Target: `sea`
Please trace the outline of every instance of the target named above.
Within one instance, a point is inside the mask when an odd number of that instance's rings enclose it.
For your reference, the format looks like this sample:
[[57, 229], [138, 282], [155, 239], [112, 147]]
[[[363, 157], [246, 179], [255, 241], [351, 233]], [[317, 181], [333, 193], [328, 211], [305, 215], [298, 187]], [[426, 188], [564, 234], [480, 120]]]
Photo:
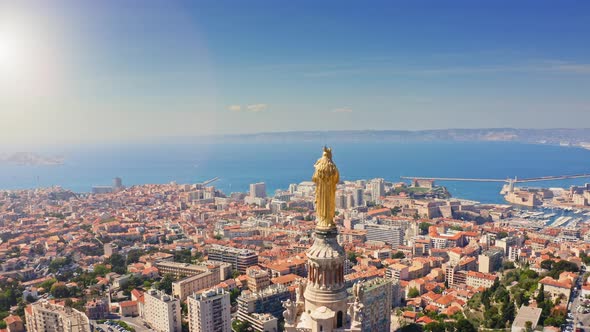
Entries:
[[[0, 189], [27, 189], [54, 186], [58, 186], [82, 193], [91, 191], [92, 186], [111, 185], [114, 177], [121, 177], [124, 185], [159, 184], [173, 182], [191, 184], [219, 177], [212, 185], [227, 193], [248, 191], [250, 183], [266, 182], [268, 194], [273, 194], [275, 190], [288, 188], [289, 184], [310, 180], [314, 170], [312, 165], [322, 155], [322, 143], [269, 143], [241, 143], [207, 144], [185, 143], [72, 146], [48, 149], [36, 152], [61, 155], [65, 157], [63, 165], [0, 165]], [[401, 176], [480, 178], [530, 178], [544, 176], [590, 173], [590, 151], [582, 148], [502, 142], [377, 142], [369, 143], [331, 142], [335, 162], [339, 168], [342, 180], [383, 178], [387, 181], [399, 182]], [[499, 192], [503, 183], [440, 181], [436, 184], [446, 186], [454, 197], [488, 203], [505, 203]], [[590, 179], [568, 179], [525, 184], [530, 187], [568, 187], [572, 185], [582, 185]]]

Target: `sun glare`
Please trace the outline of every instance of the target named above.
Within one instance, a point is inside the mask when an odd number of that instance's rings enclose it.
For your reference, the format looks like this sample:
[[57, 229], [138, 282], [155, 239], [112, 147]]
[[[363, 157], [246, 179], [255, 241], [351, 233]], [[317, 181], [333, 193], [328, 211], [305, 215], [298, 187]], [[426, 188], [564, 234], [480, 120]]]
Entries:
[[19, 67], [22, 71], [23, 61], [26, 56], [24, 41], [16, 34], [12, 31], [3, 29], [0, 28], [0, 75], [5, 76], [13, 77], [18, 74]]
[[54, 55], [52, 51], [53, 47], [49, 40], [45, 25], [32, 17], [5, 12], [0, 15], [0, 86], [4, 96], [18, 96], [44, 94], [53, 89], [57, 68]]

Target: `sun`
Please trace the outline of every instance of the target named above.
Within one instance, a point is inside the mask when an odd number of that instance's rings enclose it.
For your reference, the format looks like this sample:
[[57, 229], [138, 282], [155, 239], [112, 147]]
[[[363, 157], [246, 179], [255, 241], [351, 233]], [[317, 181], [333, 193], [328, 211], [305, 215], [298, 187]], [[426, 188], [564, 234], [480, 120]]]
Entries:
[[35, 95], [44, 94], [55, 90], [56, 80], [56, 74], [55, 55], [52, 51], [52, 41], [48, 37], [49, 26], [43, 25], [41, 21], [31, 16], [21, 15], [13, 13], [0, 12], [0, 34], [0, 97], [31, 97]]
[[24, 75], [28, 71], [27, 64], [34, 55], [34, 38], [27, 26], [18, 20], [4, 19], [0, 24], [0, 78], [4, 80], [15, 80]]
[[6, 31], [0, 30], [0, 75], [5, 76], [13, 76], [18, 74], [19, 70], [23, 70], [23, 61], [27, 55], [25, 52], [26, 48], [23, 41], [19, 40], [19, 36], [10, 33], [10, 31]]

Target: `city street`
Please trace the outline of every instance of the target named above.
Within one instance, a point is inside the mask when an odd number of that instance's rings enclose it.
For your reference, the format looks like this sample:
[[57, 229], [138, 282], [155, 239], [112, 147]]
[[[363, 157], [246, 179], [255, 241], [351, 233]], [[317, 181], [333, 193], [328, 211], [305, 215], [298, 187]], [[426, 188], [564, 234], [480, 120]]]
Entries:
[[580, 290], [582, 282], [581, 278], [577, 278], [574, 290], [572, 292], [572, 301], [569, 308], [568, 313], [572, 314], [573, 321], [572, 328], [575, 332], [575, 328], [580, 328], [586, 331], [590, 331], [590, 309], [588, 309], [588, 313], [584, 313], [582, 305], [584, 305], [584, 300], [581, 296]]
[[574, 327], [577, 327], [582, 328], [585, 330], [590, 331], [590, 312], [585, 314], [582, 312], [578, 312], [577, 308], [582, 304], [582, 301], [579, 295], [574, 298], [570, 311], [572, 313], [574, 321]]

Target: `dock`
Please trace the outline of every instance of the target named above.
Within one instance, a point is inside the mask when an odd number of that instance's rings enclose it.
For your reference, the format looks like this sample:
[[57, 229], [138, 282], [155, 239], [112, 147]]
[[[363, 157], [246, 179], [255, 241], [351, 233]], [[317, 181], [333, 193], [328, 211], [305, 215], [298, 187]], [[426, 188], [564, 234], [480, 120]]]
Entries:
[[582, 178], [590, 178], [590, 174], [577, 174], [573, 175], [567, 175], [545, 176], [541, 177], [520, 179], [516, 178], [513, 179], [509, 178], [505, 179], [483, 178], [470, 178], [448, 177], [420, 177], [402, 176], [399, 178], [406, 180], [425, 180], [448, 181], [478, 182], [482, 182], [519, 183], [535, 182], [544, 181], [548, 181], [569, 179]]

